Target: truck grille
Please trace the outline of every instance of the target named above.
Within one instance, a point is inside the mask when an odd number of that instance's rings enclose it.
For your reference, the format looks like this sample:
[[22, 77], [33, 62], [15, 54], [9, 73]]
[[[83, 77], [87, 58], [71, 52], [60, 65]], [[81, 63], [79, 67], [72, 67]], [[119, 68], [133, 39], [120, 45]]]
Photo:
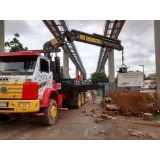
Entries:
[[22, 95], [23, 83], [25, 82], [0, 82], [0, 99], [22, 99]]

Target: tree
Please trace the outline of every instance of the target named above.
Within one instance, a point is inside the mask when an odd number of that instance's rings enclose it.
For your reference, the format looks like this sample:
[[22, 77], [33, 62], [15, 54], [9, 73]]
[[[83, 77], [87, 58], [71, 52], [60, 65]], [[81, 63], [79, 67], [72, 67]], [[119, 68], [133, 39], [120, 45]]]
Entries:
[[63, 72], [63, 66], [61, 66], [60, 69], [60, 78], [64, 79], [65, 77], [64, 73]]
[[94, 84], [98, 82], [98, 80], [105, 79], [109, 76], [105, 76], [107, 75], [103, 72], [94, 72], [96, 73], [92, 73], [91, 76], [91, 83]]
[[151, 77], [150, 76], [146, 76], [144, 73], [144, 80], [151, 80]]
[[15, 32], [14, 37], [11, 41], [9, 39], [6, 43], [5, 41], [5, 50], [8, 52], [15, 52], [24, 50], [28, 49], [25, 47], [24, 49], [23, 46], [19, 41], [18, 38], [20, 37], [18, 33], [16, 33]]

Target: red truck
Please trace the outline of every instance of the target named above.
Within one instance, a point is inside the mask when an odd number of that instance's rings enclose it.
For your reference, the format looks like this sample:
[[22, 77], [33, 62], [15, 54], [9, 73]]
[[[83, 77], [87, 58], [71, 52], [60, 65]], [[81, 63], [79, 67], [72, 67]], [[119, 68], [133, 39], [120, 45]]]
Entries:
[[44, 125], [53, 125], [56, 121], [58, 114], [58, 110], [62, 108], [75, 108], [79, 109], [85, 102], [85, 94], [84, 94], [86, 90], [94, 90], [105, 89], [100, 85], [96, 85], [86, 84], [82, 81], [79, 81], [75, 79], [60, 79], [60, 59], [56, 56], [53, 61], [50, 55], [51, 51], [59, 49], [64, 43], [70, 43], [75, 40], [99, 46], [111, 48], [119, 50], [124, 50], [119, 40], [108, 38], [99, 35], [92, 35], [78, 31], [73, 30], [67, 31], [58, 39], [53, 39], [45, 43], [43, 49], [44, 56], [43, 57], [39, 51], [25, 51], [5, 53], [0, 53], [0, 120], [7, 121], [9, 117], [26, 114], [41, 116], [41, 120]]

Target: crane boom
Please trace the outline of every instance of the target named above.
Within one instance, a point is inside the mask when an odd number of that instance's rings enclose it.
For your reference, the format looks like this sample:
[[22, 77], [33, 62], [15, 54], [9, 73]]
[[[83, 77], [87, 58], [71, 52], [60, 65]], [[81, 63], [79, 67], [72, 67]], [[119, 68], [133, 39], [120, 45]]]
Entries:
[[44, 44], [43, 48], [46, 49], [57, 49], [62, 46], [66, 43], [70, 43], [74, 41], [76, 41], [90, 44], [102, 47], [104, 47], [119, 50], [123, 50], [123, 45], [122, 47], [121, 42], [120, 40], [107, 37], [98, 34], [92, 33], [94, 34], [90, 34], [83, 32], [75, 30], [70, 30], [72, 31], [66, 31], [57, 38], [52, 39]]

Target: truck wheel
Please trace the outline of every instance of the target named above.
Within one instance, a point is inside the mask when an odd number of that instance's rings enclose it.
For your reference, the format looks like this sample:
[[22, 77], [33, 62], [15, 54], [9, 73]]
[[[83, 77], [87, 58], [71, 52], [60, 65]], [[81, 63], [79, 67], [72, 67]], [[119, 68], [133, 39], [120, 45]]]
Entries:
[[81, 94], [76, 95], [78, 96], [77, 99], [77, 104], [75, 106], [76, 109], [80, 109], [82, 105], [82, 101]]
[[53, 125], [56, 121], [57, 120], [58, 110], [56, 101], [52, 99], [50, 99], [49, 106], [42, 109], [42, 112], [45, 113], [42, 118], [42, 123], [45, 125], [49, 126]]
[[83, 92], [81, 94], [81, 101], [82, 107], [84, 105], [85, 101], [85, 96]]

